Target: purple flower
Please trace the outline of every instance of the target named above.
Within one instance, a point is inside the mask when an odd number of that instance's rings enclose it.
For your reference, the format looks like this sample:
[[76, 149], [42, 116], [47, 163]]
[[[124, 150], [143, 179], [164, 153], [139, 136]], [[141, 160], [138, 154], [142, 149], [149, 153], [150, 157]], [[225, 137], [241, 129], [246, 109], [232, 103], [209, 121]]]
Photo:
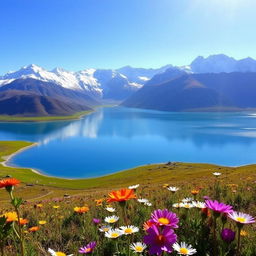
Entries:
[[234, 242], [235, 236], [236, 233], [230, 229], [226, 228], [222, 230], [221, 235], [222, 240], [228, 243], [231, 243], [233, 240]]
[[102, 221], [101, 220], [96, 218], [93, 218], [93, 223], [97, 225], [98, 224]]
[[177, 237], [173, 230], [170, 227], [166, 226], [160, 231], [156, 225], [151, 226], [148, 230], [147, 229], [148, 235], [144, 236], [144, 240], [143, 238], [144, 243], [148, 245], [149, 247], [149, 254], [152, 255], [156, 254], [158, 256], [162, 254], [162, 252], [168, 252], [168, 253], [172, 252], [172, 245], [177, 241]]
[[84, 254], [88, 254], [92, 253], [94, 249], [96, 246], [96, 242], [94, 241], [92, 242], [91, 242], [85, 246], [80, 248], [79, 251], [79, 253]]
[[216, 200], [212, 201], [214, 200], [206, 200], [205, 203], [206, 203], [206, 207], [214, 211], [214, 212], [221, 213], [229, 213], [233, 211], [232, 208], [232, 206], [224, 204], [225, 203], [220, 203]]
[[172, 212], [170, 212], [166, 209], [162, 210], [158, 209], [159, 210], [155, 210], [151, 215], [151, 221], [157, 225], [163, 226], [167, 226], [171, 228], [178, 228], [178, 224], [179, 220], [176, 214]]
[[210, 200], [210, 197], [208, 196], [203, 196], [204, 200]]

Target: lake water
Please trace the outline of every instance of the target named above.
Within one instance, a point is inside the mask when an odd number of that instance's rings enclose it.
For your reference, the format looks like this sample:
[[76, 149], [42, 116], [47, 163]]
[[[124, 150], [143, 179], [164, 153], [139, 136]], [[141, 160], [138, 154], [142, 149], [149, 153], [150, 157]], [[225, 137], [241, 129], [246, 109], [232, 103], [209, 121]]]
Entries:
[[107, 174], [145, 164], [172, 161], [211, 163], [233, 166], [256, 163], [256, 114], [252, 113], [177, 113], [116, 107], [100, 109], [80, 120], [38, 123], [0, 123], [0, 140], [25, 140], [39, 143], [39, 145], [23, 152], [12, 158], [9, 164], [18, 166], [35, 168], [46, 174], [54, 176], [74, 178], [103, 176]]

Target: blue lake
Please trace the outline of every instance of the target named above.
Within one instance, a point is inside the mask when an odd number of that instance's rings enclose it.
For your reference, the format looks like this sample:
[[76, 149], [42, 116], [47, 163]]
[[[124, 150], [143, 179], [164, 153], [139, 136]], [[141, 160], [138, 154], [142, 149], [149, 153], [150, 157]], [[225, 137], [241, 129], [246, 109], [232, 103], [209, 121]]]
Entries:
[[35, 123], [0, 123], [0, 140], [25, 140], [39, 143], [39, 145], [22, 152], [11, 159], [9, 164], [17, 166], [35, 168], [48, 175], [73, 178], [92, 177], [100, 176], [144, 164], [172, 161], [211, 163], [233, 166], [256, 163], [256, 113], [178, 113], [114, 107], [101, 109], [79, 120], [70, 121]]

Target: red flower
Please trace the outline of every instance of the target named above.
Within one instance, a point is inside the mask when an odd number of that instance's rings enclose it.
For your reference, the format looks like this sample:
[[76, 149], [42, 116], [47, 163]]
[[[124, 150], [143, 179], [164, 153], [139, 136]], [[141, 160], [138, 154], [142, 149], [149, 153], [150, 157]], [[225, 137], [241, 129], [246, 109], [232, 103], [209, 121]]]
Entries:
[[20, 182], [20, 181], [14, 178], [8, 178], [0, 180], [0, 188], [6, 188], [15, 186], [19, 184]]

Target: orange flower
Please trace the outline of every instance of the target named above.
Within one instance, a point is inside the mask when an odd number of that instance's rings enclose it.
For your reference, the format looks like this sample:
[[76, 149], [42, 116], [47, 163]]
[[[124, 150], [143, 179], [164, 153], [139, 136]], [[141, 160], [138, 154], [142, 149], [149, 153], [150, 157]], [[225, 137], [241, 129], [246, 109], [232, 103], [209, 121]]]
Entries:
[[21, 218], [19, 220], [20, 225], [25, 225], [29, 223], [29, 220]]
[[83, 207], [75, 207], [74, 210], [75, 212], [81, 214], [89, 211], [89, 207], [85, 206]]
[[34, 226], [30, 228], [29, 229], [30, 232], [35, 232], [39, 230], [40, 228], [38, 226]]
[[155, 224], [150, 220], [149, 220], [143, 223], [143, 230], [146, 231], [147, 230]]
[[17, 213], [15, 212], [8, 212], [2, 215], [3, 216], [6, 218], [6, 222], [13, 222], [18, 220]]
[[94, 201], [96, 202], [96, 206], [101, 206], [104, 201], [104, 199], [98, 199]]
[[20, 181], [14, 178], [8, 178], [0, 180], [0, 188], [6, 188], [18, 185], [20, 182]]
[[201, 191], [194, 189], [192, 190], [191, 191], [192, 196], [193, 195], [196, 195]]
[[134, 190], [128, 189], [122, 189], [120, 190], [111, 192], [110, 194], [109, 192], [109, 199], [107, 199], [107, 202], [122, 202], [127, 200], [136, 198], [136, 195], [134, 194]]

